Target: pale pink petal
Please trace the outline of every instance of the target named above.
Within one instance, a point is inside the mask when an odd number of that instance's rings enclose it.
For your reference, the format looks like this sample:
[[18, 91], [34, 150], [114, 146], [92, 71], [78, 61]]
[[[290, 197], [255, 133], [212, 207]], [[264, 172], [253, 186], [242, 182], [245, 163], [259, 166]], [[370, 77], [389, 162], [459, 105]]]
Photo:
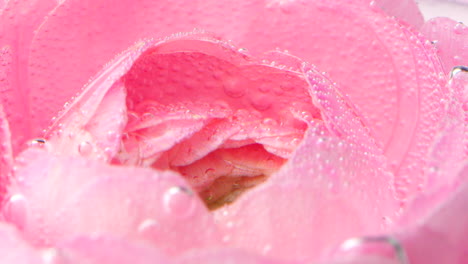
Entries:
[[[0, 10], [0, 45], [1, 52], [0, 59], [2, 65], [0, 71], [1, 78], [0, 84], [2, 87], [0, 95], [0, 103], [3, 104], [6, 116], [10, 123], [11, 127], [13, 149], [15, 154], [25, 147], [24, 142], [30, 138], [39, 136], [39, 132], [44, 129], [49, 121], [44, 119], [38, 122], [40, 128], [36, 129], [31, 129], [30, 111], [30, 88], [27, 80], [30, 45], [35, 31], [43, 21], [46, 15], [51, 9], [57, 5], [57, 1], [43, 0], [22, 1], [20, 0], [5, 1], [4, 9]], [[36, 96], [49, 96], [50, 90], [45, 90], [42, 95], [38, 94]]]
[[[30, 62], [30, 83], [33, 88], [32, 94], [34, 111], [35, 127], [40, 127], [43, 122], [50, 120], [68, 99], [79, 91], [85, 82], [99, 70], [102, 65], [111, 60], [113, 56], [141, 38], [160, 38], [180, 32], [189, 32], [197, 27], [209, 30], [222, 29], [226, 34], [221, 34], [227, 39], [232, 39], [231, 36], [238, 35], [240, 25], [245, 28], [243, 17], [251, 21], [250, 2], [240, 4], [233, 1], [224, 2], [199, 0], [191, 1], [157, 1], [149, 0], [139, 1], [125, 0], [116, 5], [113, 1], [105, 0], [67, 0], [62, 2], [52, 13], [38, 31], [33, 43], [33, 49]], [[234, 16], [225, 16], [234, 11]], [[46, 94], [42, 96], [46, 92], [54, 95]]]
[[[452, 192], [449, 198], [442, 203], [435, 206], [431, 200], [422, 201], [423, 207], [425, 202], [432, 202], [432, 212], [428, 217], [421, 219], [417, 225], [398, 234], [407, 253], [410, 263], [421, 264], [451, 263], [458, 264], [466, 263], [468, 256], [468, 249], [466, 246], [468, 243], [468, 223], [466, 215], [466, 206], [468, 203], [468, 181], [467, 181], [468, 170], [466, 169], [461, 171], [460, 176], [465, 178], [464, 184], [458, 187], [455, 192]], [[416, 207], [421, 206], [420, 202], [413, 205]]]
[[396, 17], [408, 23], [416, 28], [420, 28], [424, 23], [424, 19], [422, 14], [418, 7], [417, 1], [413, 0], [361, 0], [364, 4], [368, 3], [370, 6], [374, 7], [376, 6], [382, 9], [386, 13], [390, 16]]
[[3, 263], [27, 264], [38, 263], [36, 264], [44, 263], [38, 250], [35, 249], [25, 241], [23, 239], [19, 233], [14, 227], [9, 225], [5, 223], [0, 223], [0, 262]]
[[2, 105], [0, 103], [0, 206], [4, 200], [7, 186], [10, 180], [13, 163], [13, 156], [11, 142], [11, 135], [8, 121], [5, 116]]
[[123, 130], [127, 122], [126, 95], [126, 89], [122, 82], [118, 81], [130, 68], [139, 55], [149, 47], [149, 43], [142, 41], [137, 43], [121, 54], [98, 74], [98, 76], [89, 83], [84, 91], [76, 98], [72, 98], [71, 102], [65, 104], [65, 109], [58, 113], [58, 117], [53, 119], [53, 123], [48, 129], [46, 136], [50, 150], [57, 154], [68, 155], [80, 155], [109, 161], [116, 153], [118, 149]]
[[421, 30], [421, 31], [427, 38], [433, 42], [437, 49], [439, 58], [442, 62], [444, 70], [447, 74], [455, 66], [464, 65], [468, 65], [468, 27], [461, 23], [455, 21], [449, 18], [433, 18], [425, 23]]
[[421, 168], [425, 161], [428, 149], [435, 132], [432, 125], [440, 120], [442, 113], [442, 105], [444, 77], [433, 48], [408, 27], [374, 9], [347, 1], [329, 1], [294, 2], [298, 5], [280, 1], [274, 1], [270, 9], [266, 8], [258, 17], [256, 25], [257, 30], [248, 32], [246, 36], [253, 40], [257, 46], [268, 47], [275, 46], [286, 49], [325, 70], [338, 83], [342, 93], [350, 98], [351, 102], [356, 105], [357, 111], [362, 115], [365, 126], [369, 128], [378, 145], [383, 148], [392, 165], [393, 171], [398, 175], [397, 184], [401, 198], [414, 194], [419, 184], [424, 181]]
[[208, 249], [192, 251], [182, 255], [174, 260], [174, 264], [189, 264], [193, 263], [216, 264], [245, 263], [246, 264], [300, 264], [300, 262], [290, 262], [292, 261], [285, 262], [276, 260], [246, 251], [230, 248], [218, 248], [216, 247]]
[[91, 264], [101, 264], [105, 263], [122, 264], [127, 264], [131, 263], [140, 264], [152, 264], [156, 263], [161, 264], [167, 264], [172, 263], [162, 254], [155, 248], [149, 244], [140, 242], [130, 241], [120, 238], [116, 238], [112, 236], [97, 236], [93, 237], [82, 237], [76, 238], [61, 244], [59, 248], [54, 249], [54, 262], [50, 263]]
[[109, 234], [132, 240], [146, 240], [156, 245], [164, 252], [173, 254], [194, 248], [215, 244], [219, 239], [212, 219], [203, 203], [190, 189], [182, 178], [174, 173], [131, 167], [116, 167], [87, 159], [59, 157], [51, 155], [41, 149], [30, 149], [22, 154], [19, 160], [24, 162], [22, 167], [17, 168], [15, 180], [9, 189], [10, 199], [5, 206], [4, 215], [7, 220], [15, 224], [35, 245], [55, 245], [75, 236]]
[[256, 251], [265, 255], [284, 260], [295, 260], [308, 261], [317, 260], [321, 255], [349, 237], [388, 231], [388, 225], [395, 219], [398, 206], [393, 196], [392, 175], [386, 170], [385, 159], [366, 133], [357, 116], [347, 104], [345, 99], [338, 94], [335, 87], [322, 76], [309, 68], [307, 75], [311, 84], [311, 92], [332, 132], [339, 137], [321, 136], [320, 129], [311, 124], [307, 135], [290, 160], [264, 184], [240, 197], [236, 202], [214, 212], [225, 234], [223, 240], [228, 245]]
[[449, 100], [445, 110], [446, 112], [444, 118], [440, 124], [439, 130], [432, 145], [427, 166], [427, 182], [425, 188], [426, 192], [431, 191], [445, 185], [454, 183], [456, 179], [452, 178], [458, 173], [456, 173], [466, 160], [468, 156], [468, 109], [466, 108], [468, 100], [468, 73], [461, 71], [453, 71], [452, 76], [447, 85], [450, 93]]

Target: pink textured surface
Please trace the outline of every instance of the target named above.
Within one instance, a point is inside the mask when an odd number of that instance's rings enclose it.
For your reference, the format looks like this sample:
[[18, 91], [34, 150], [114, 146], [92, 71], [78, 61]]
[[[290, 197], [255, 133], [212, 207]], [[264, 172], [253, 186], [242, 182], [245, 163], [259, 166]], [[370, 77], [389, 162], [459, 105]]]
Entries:
[[468, 65], [468, 26], [448, 18], [444, 18], [434, 18], [426, 22], [421, 29], [422, 33], [426, 35], [429, 40], [433, 41], [437, 49], [439, 58], [440, 58], [443, 64], [445, 72], [449, 72], [455, 66]]
[[[466, 218], [468, 134], [468, 74], [462, 70], [448, 75], [453, 66], [467, 63], [465, 26], [441, 17], [424, 23], [415, 1], [279, 0], [216, 1], [212, 0], [175, 1], [41, 0], [0, 2], [0, 194], [2, 219], [17, 228], [1, 225], [0, 259], [17, 258], [18, 262], [117, 263], [135, 262], [192, 263], [309, 263], [319, 261], [334, 263], [396, 263], [387, 253], [336, 255], [339, 243], [350, 237], [393, 233], [403, 244], [412, 264], [453, 262], [464, 263], [467, 228]], [[218, 211], [209, 211], [203, 202], [240, 187], [252, 188]], [[226, 177], [240, 181], [234, 183], [219, 181]], [[26, 144], [27, 139], [45, 137]], [[259, 186], [254, 177], [263, 177]]]

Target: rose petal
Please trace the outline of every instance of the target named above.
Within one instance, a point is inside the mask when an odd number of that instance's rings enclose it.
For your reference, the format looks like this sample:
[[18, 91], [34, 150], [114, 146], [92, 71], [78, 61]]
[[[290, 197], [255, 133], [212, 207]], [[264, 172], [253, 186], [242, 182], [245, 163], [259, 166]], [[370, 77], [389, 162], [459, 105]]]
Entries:
[[449, 73], [454, 66], [463, 65], [468, 65], [468, 27], [463, 24], [448, 18], [433, 18], [425, 23], [421, 30], [421, 31], [427, 38], [433, 42], [437, 49], [439, 58], [441, 59], [445, 73]]
[[212, 264], [225, 264], [234, 263], [257, 264], [279, 264], [283, 263], [294, 264], [299, 262], [284, 262], [267, 258], [263, 256], [254, 254], [250, 252], [236, 249], [228, 248], [209, 248], [211, 249], [198, 250], [189, 252], [175, 259], [174, 263], [181, 264], [199, 263]]
[[105, 263], [126, 264], [130, 263], [141, 264], [149, 264], [156, 263], [167, 264], [172, 263], [155, 248], [148, 244], [140, 243], [119, 238], [104, 236], [97, 237], [79, 237], [62, 244], [60, 248], [56, 249], [56, 259], [57, 263], [75, 263], [100, 264]]
[[[389, 15], [397, 17], [405, 21], [410, 24], [416, 28], [420, 28], [424, 23], [424, 19], [422, 14], [418, 7], [417, 1], [411, 0], [377, 0], [371, 2], [371, 5], [376, 5]], [[369, 2], [368, 0], [364, 0], [365, 2]]]
[[2, 204], [4, 200], [7, 186], [10, 180], [11, 172], [13, 164], [13, 156], [11, 142], [11, 136], [8, 121], [5, 116], [2, 105], [0, 103], [0, 164], [0, 204]]
[[86, 88], [76, 99], [72, 97], [72, 102], [66, 104], [65, 109], [58, 114], [58, 118], [54, 118], [54, 123], [48, 129], [46, 136], [50, 141], [50, 146], [54, 152], [64, 155], [81, 155], [106, 160], [110, 160], [115, 154], [120, 144], [123, 129], [127, 121], [127, 115], [125, 102], [126, 96], [126, 90], [122, 83], [117, 81], [130, 69], [132, 64], [141, 53], [149, 47], [148, 43], [142, 41], [137, 43], [119, 56], [106, 67], [88, 84]]
[[[256, 143], [263, 144], [267, 150], [286, 159], [297, 145], [306, 127], [303, 119], [320, 121], [320, 113], [312, 104], [306, 89], [306, 83], [294, 67], [281, 64], [270, 65], [257, 61], [242, 53], [232, 46], [215, 39], [207, 34], [199, 33], [173, 37], [136, 46], [114, 60], [85, 89], [58, 117], [48, 133], [49, 142], [53, 152], [70, 155], [77, 155], [83, 143], [94, 150], [88, 157], [99, 158], [104, 155], [106, 160], [114, 157], [123, 133], [124, 149], [116, 159], [122, 164], [150, 165], [168, 150], [172, 166], [184, 166], [199, 159], [218, 148]], [[297, 59], [285, 55], [278, 60], [286, 64], [298, 63]], [[128, 108], [129, 122], [123, 132], [125, 109]], [[109, 133], [115, 135], [111, 140], [105, 138]], [[116, 92], [115, 100], [109, 97]], [[121, 104], [126, 96], [126, 105]], [[106, 106], [107, 100], [112, 107]]]
[[[30, 45], [35, 31], [44, 20], [46, 14], [56, 6], [56, 1], [47, 1], [43, 0], [27, 1], [11, 0], [13, 1], [1, 1], [4, 5], [0, 12], [0, 44], [1, 52], [0, 59], [1, 63], [0, 70], [2, 91], [0, 94], [0, 102], [4, 107], [5, 113], [11, 127], [13, 151], [17, 153], [25, 147], [24, 142], [32, 137], [39, 137], [42, 128], [43, 130], [50, 120], [42, 119], [36, 123], [40, 126], [36, 129], [31, 129], [30, 104], [29, 89], [27, 81], [27, 65], [29, 58]], [[42, 97], [50, 96], [50, 90], [43, 90], [41, 94], [36, 95]]]
[[449, 198], [442, 203], [434, 207], [434, 203], [429, 199], [417, 201], [414, 205], [415, 207], [426, 206], [424, 203], [428, 202], [432, 204], [431, 214], [414, 227], [398, 234], [403, 243], [411, 263], [464, 263], [468, 255], [468, 251], [466, 246], [468, 243], [468, 222], [466, 216], [466, 206], [468, 203], [468, 183], [467, 179], [468, 171], [465, 165], [465, 169], [461, 171], [460, 176], [464, 178], [464, 183], [451, 194]]
[[[218, 241], [216, 228], [213, 228], [213, 221], [199, 198], [194, 195], [183, 179], [171, 172], [161, 172], [153, 170], [130, 167], [115, 167], [90, 160], [54, 156], [37, 149], [30, 149], [22, 154], [22, 160], [28, 161], [16, 173], [16, 179], [22, 179], [13, 183], [9, 190], [11, 196], [8, 206], [9, 210], [4, 213], [7, 219], [17, 225], [30, 240], [39, 245], [52, 245], [62, 242], [68, 238], [81, 235], [89, 235], [110, 234], [128, 239], [147, 240], [155, 244], [164, 252], [173, 254], [192, 248], [207, 246]], [[193, 233], [194, 228], [199, 231]]]
[[[105, 0], [69, 0], [63, 2], [38, 32], [33, 44], [35, 52], [31, 59], [31, 86], [37, 88], [33, 95], [45, 87], [54, 91], [54, 98], [35, 120], [50, 118], [61, 103], [69, 96], [77, 91], [82, 83], [114, 54], [139, 38], [147, 36], [160, 37], [174, 32], [189, 31], [194, 27], [209, 30], [246, 48], [254, 55], [278, 47], [289, 51], [329, 72], [332, 78], [339, 83], [343, 93], [348, 95], [363, 117], [363, 121], [382, 148], [393, 165], [393, 171], [399, 175], [397, 183], [401, 199], [415, 194], [424, 177], [420, 169], [426, 158], [429, 144], [435, 133], [432, 125], [439, 121], [442, 95], [441, 87], [445, 80], [441, 75], [441, 70], [433, 50], [410, 29], [399, 24], [397, 20], [389, 17], [379, 10], [356, 2], [343, 0], [329, 1], [271, 1], [267, 3], [257, 0], [239, 2], [192, 1], [181, 6], [171, 1], [143, 1], [115, 5]], [[83, 49], [84, 43], [93, 43], [93, 49]], [[50, 42], [54, 36], [61, 36], [60, 40]], [[59, 85], [68, 89], [58, 90]], [[148, 21], [156, 21], [157, 27]], [[59, 69], [50, 65], [60, 65]], [[413, 111], [416, 104], [418, 111]]]
[[22, 239], [20, 235], [14, 227], [2, 222], [0, 225], [0, 263], [16, 263], [18, 264], [43, 263], [41, 256], [38, 251], [33, 248]]
[[[332, 131], [339, 137], [320, 136], [320, 129], [315, 129], [312, 124], [303, 142], [289, 161], [263, 185], [243, 195], [234, 204], [214, 212], [225, 234], [223, 241], [228, 245], [253, 250], [262, 254], [284, 260], [295, 260], [308, 261], [317, 260], [324, 252], [348, 237], [384, 231], [395, 216], [397, 205], [394, 199], [391, 184], [391, 174], [385, 170], [385, 159], [366, 134], [364, 128], [343, 97], [338, 94], [334, 85], [316, 72], [310, 69], [307, 73], [315, 99]], [[342, 221], [345, 214], [347, 221]]]
[[[159, 38], [181, 32], [190, 32], [197, 26], [209, 30], [224, 28], [222, 32], [231, 32], [231, 34], [223, 36], [230, 40], [232, 35], [238, 35], [239, 26], [244, 24], [243, 18], [248, 19], [253, 12], [248, 12], [251, 3], [240, 4], [233, 1], [222, 3], [215, 1], [192, 1], [188, 2], [160, 1], [156, 2], [151, 0], [135, 1], [127, 0], [117, 5], [112, 1], [104, 0], [67, 0], [61, 2], [40, 28], [32, 44], [33, 48], [30, 63], [30, 83], [33, 88], [32, 94], [34, 111], [34, 119], [38, 118], [33, 127], [38, 127], [45, 120], [50, 120], [67, 100], [73, 95], [77, 93], [89, 77], [94, 75], [102, 65], [111, 60], [113, 56], [139, 39], [151, 37]], [[50, 91], [54, 96], [36, 97], [44, 94], [44, 90]], [[233, 16], [225, 16], [229, 12], [236, 12]], [[93, 43], [92, 48], [86, 48], [88, 43]]]

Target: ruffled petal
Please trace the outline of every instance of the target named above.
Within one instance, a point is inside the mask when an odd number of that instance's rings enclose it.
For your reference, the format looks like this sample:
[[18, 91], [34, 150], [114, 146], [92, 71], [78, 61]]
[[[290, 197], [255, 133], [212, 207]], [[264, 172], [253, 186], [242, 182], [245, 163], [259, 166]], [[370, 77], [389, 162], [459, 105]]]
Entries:
[[[57, 5], [57, 1], [43, 0], [24, 1], [18, 0], [12, 0], [10, 1], [0, 1], [5, 4], [4, 8], [0, 10], [0, 23], [2, 26], [0, 29], [0, 83], [1, 87], [0, 102], [4, 106], [4, 110], [11, 127], [13, 151], [16, 153], [25, 148], [25, 141], [33, 137], [39, 137], [42, 128], [44, 129], [50, 120], [42, 119], [36, 123], [39, 127], [31, 129], [31, 101], [30, 92], [31, 88], [28, 85], [28, 64], [30, 52], [30, 47], [35, 31], [43, 21], [47, 13]], [[50, 96], [53, 92], [49, 95], [50, 90], [45, 90], [42, 95], [38, 94], [35, 96], [44, 97]]]
[[433, 18], [425, 23], [421, 30], [421, 31], [427, 38], [433, 42], [437, 49], [437, 53], [443, 65], [445, 73], [449, 73], [453, 67], [463, 65], [468, 66], [468, 27], [461, 23], [455, 21], [449, 18]]
[[162, 252], [173, 254], [182, 252], [192, 248], [203, 247], [219, 243], [217, 232], [212, 219], [203, 203], [191, 190], [182, 178], [174, 173], [131, 167], [116, 167], [85, 159], [54, 156], [40, 149], [30, 149], [22, 154], [20, 160], [27, 161], [15, 172], [16, 180], [9, 189], [10, 198], [3, 213], [6, 219], [16, 225], [30, 241], [37, 245], [57, 245], [73, 237], [109, 234], [131, 240], [149, 241], [160, 248]]
[[264, 184], [240, 197], [238, 201], [215, 212], [216, 217], [224, 233], [223, 241], [228, 245], [256, 251], [268, 256], [283, 260], [313, 261], [347, 237], [380, 232], [388, 229], [388, 224], [395, 219], [398, 206], [393, 194], [391, 173], [386, 170], [385, 158], [365, 132], [364, 127], [345, 99], [338, 94], [335, 86], [324, 77], [310, 69], [307, 73], [316, 104], [321, 108], [325, 121], [330, 127], [335, 136], [321, 136], [327, 133], [312, 123], [307, 135], [290, 160]]

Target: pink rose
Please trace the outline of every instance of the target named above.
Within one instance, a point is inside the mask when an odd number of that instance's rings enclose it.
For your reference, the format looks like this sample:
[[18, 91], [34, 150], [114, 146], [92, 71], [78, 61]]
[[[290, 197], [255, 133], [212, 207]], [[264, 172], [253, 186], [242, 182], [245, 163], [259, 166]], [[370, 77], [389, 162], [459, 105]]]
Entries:
[[3, 219], [0, 228], [0, 263], [425, 263], [464, 263], [468, 257], [468, 215], [465, 209], [468, 199], [468, 70], [468, 28], [446, 17], [425, 21], [414, 1], [358, 0], [297, 1], [271, 0], [222, 1], [210, 0], [177, 1], [43, 0], [1, 2], [0, 132], [2, 156], [0, 167], [0, 196]]

